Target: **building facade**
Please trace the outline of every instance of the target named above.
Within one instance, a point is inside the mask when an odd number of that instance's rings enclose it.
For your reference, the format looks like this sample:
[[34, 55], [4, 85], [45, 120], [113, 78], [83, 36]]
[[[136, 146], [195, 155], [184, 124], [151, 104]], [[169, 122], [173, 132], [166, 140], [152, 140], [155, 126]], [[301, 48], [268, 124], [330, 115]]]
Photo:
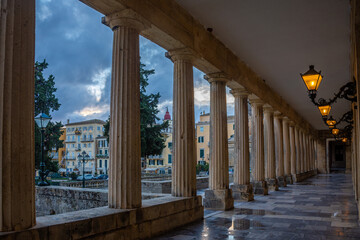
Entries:
[[96, 162], [95, 168], [95, 172], [98, 174], [108, 174], [109, 164], [109, 147], [107, 137], [103, 136], [96, 137], [96, 142], [95, 147], [96, 145], [96, 149], [95, 164]]
[[146, 165], [145, 172], [164, 173], [171, 173], [172, 163], [172, 122], [170, 114], [167, 108], [163, 121], [168, 121], [168, 128], [163, 131], [162, 135], [165, 139], [165, 147], [163, 150], [161, 155], [152, 155], [147, 157], [146, 161]]
[[89, 159], [85, 162], [84, 169], [85, 174], [93, 174], [97, 173], [96, 155], [97, 153], [96, 138], [103, 136], [104, 130], [103, 124], [104, 126], [105, 122], [98, 119], [89, 120], [80, 122], [70, 123], [68, 122], [65, 127], [66, 127], [66, 137], [65, 144], [66, 148], [65, 159], [66, 172], [70, 173], [73, 172], [79, 172], [82, 174], [83, 170], [82, 161], [78, 159], [78, 155], [85, 151], [89, 155]]

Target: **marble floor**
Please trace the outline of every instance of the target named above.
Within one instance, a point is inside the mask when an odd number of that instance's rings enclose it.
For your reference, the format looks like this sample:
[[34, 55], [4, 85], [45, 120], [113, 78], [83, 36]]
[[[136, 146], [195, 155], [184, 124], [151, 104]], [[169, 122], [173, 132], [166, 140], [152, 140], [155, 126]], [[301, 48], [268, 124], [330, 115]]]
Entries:
[[314, 239], [318, 240], [323, 239], [360, 239], [360, 229], [358, 220], [358, 213], [352, 189], [351, 174], [336, 173], [334, 174], [321, 174], [297, 184], [290, 185], [275, 192], [271, 192], [266, 196], [255, 196], [255, 201], [249, 202], [244, 202], [236, 201], [234, 209], [226, 212], [205, 210], [204, 220], [175, 230], [164, 235], [154, 238], [158, 240], [169, 239], [183, 240], [194, 239], [307, 239]]

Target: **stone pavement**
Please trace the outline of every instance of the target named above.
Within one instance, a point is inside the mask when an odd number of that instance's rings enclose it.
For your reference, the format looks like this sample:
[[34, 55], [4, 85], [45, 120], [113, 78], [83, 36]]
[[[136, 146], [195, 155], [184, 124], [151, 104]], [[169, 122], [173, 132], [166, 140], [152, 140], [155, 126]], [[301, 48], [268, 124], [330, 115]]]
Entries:
[[255, 196], [255, 201], [251, 202], [242, 202], [236, 201], [234, 210], [228, 211], [214, 211], [206, 210], [204, 220], [181, 228], [154, 239], [160, 240], [167, 239], [179, 239], [183, 240], [192, 239], [301, 239], [314, 239], [318, 240], [323, 239], [360, 239], [360, 228], [358, 224], [358, 213], [352, 188], [351, 175], [347, 174], [338, 173], [336, 174], [321, 174], [299, 183], [283, 188], [276, 192], [271, 191], [268, 196]]

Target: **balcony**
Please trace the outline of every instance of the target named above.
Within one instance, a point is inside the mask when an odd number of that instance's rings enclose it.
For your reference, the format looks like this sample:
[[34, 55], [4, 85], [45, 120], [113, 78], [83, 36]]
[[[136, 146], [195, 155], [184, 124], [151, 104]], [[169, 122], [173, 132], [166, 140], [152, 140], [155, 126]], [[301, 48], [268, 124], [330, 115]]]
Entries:
[[65, 143], [75, 143], [77, 141], [75, 140], [65, 140]]
[[109, 155], [107, 154], [97, 154], [96, 157], [99, 158], [109, 158]]
[[81, 138], [81, 142], [93, 142], [94, 140], [94, 138]]
[[75, 151], [81, 151], [81, 148], [76, 148]]

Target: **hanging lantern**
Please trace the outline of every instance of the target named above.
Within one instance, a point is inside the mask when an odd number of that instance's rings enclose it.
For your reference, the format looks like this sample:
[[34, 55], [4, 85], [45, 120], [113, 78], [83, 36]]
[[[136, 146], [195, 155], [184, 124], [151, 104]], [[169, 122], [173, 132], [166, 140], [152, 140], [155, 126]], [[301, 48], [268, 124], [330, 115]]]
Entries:
[[342, 142], [346, 143], [348, 139], [345, 137], [343, 139], [342, 137]]
[[318, 106], [318, 108], [322, 116], [325, 117], [329, 115], [331, 108], [331, 106], [329, 105], [325, 105], [323, 106]]
[[336, 123], [336, 120], [333, 119], [332, 116], [327, 120], [326, 119], [326, 124], [327, 124], [329, 128], [334, 128]]
[[322, 71], [318, 72], [314, 69], [314, 65], [310, 65], [309, 68], [309, 69], [306, 73], [302, 74], [300, 74], [302, 79], [304, 82], [309, 92], [310, 91], [317, 91], [323, 77], [322, 78], [321, 72]]
[[332, 134], [335, 135], [337, 135], [339, 133], [339, 129], [337, 128], [333, 128], [332, 130]]

